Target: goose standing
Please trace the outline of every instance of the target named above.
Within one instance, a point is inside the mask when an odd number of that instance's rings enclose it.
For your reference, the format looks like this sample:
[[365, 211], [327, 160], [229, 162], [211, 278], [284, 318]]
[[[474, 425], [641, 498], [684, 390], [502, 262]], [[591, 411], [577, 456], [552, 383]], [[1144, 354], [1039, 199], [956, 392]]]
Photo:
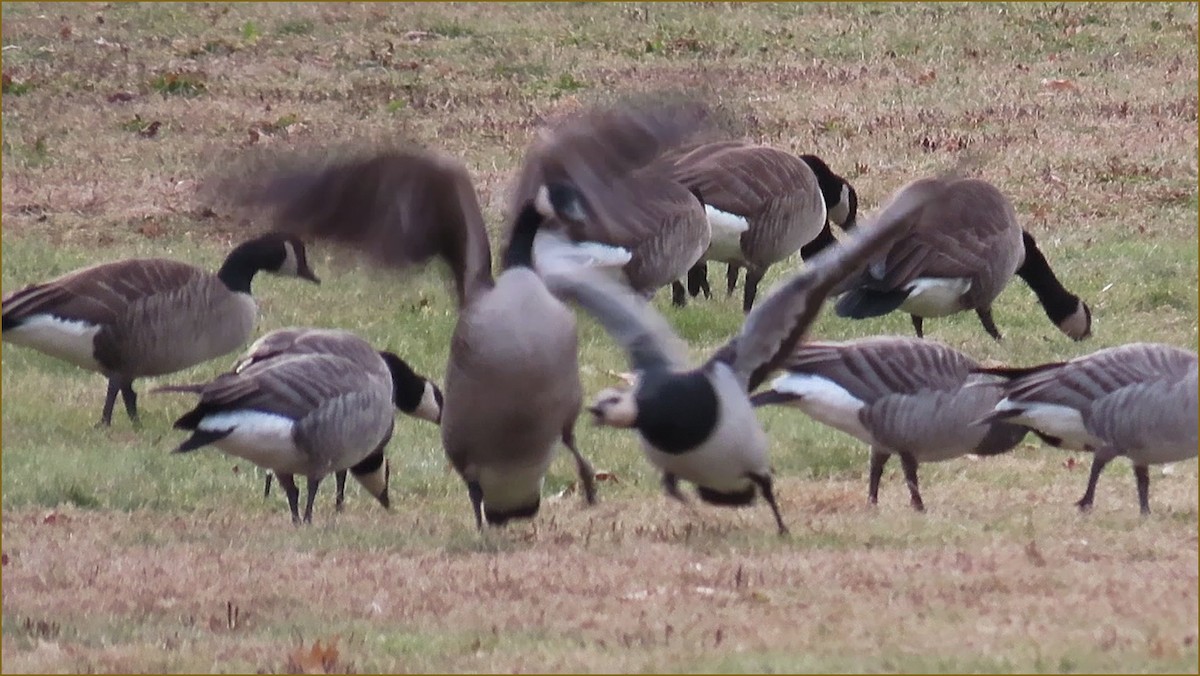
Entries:
[[609, 389], [600, 393], [589, 410], [599, 424], [638, 429], [647, 458], [660, 470], [667, 495], [684, 501], [677, 482], [682, 478], [696, 485], [701, 499], [714, 505], [750, 505], [758, 491], [771, 508], [780, 534], [787, 531], [774, 496], [765, 435], [754, 413], [748, 394], [769, 376], [795, 348], [815, 320], [830, 289], [878, 249], [903, 234], [927, 201], [937, 195], [936, 181], [926, 181], [921, 189], [908, 191], [883, 209], [873, 225], [860, 228], [844, 245], [828, 249], [774, 291], [748, 315], [740, 333], [718, 350], [701, 368], [688, 368], [666, 323], [649, 306], [617, 284], [588, 270], [548, 277], [551, 286], [559, 295], [571, 298], [594, 316], [627, 352], [636, 373], [633, 386], [625, 390]]
[[1012, 203], [994, 186], [984, 180], [963, 178], [951, 185], [943, 200], [925, 212], [926, 223], [918, 235], [898, 242], [840, 290], [846, 292], [835, 306], [839, 316], [857, 319], [880, 316], [897, 309], [910, 314], [917, 337], [923, 337], [923, 319], [974, 309], [985, 330], [996, 340], [1002, 339], [992, 317], [992, 304], [1015, 273], [1032, 288], [1049, 319], [1068, 337], [1081, 341], [1091, 334], [1091, 310], [1079, 297], [1066, 290], [1054, 274], [1031, 234], [1019, 226]]
[[158, 390], [199, 393], [200, 402], [175, 422], [174, 427], [193, 433], [173, 451], [181, 454], [210, 445], [273, 472], [285, 490], [294, 523], [300, 523], [299, 492], [293, 476], [298, 474], [307, 477], [307, 493], [303, 521], [311, 524], [314, 501], [320, 482], [329, 474], [356, 468], [355, 477], [387, 508], [389, 471], [382, 455], [394, 429], [393, 407], [405, 398], [412, 370], [395, 354], [375, 352], [370, 345], [352, 333], [325, 331], [323, 339], [329, 350], [285, 351], [249, 361], [203, 385], [167, 386]]
[[1149, 465], [1186, 460], [1197, 457], [1198, 440], [1197, 353], [1162, 344], [1137, 343], [1103, 350], [1062, 363], [1052, 363], [1026, 368], [989, 368], [981, 371], [1007, 378], [1002, 399], [984, 420], [1001, 420], [1026, 425], [1052, 446], [1094, 453], [1087, 489], [1076, 505], [1084, 512], [1091, 508], [1099, 475], [1111, 460], [1122, 455], [1132, 461], [1141, 513], [1149, 514]]
[[[381, 356], [393, 382], [394, 405], [404, 414], [436, 424], [440, 423], [443, 395], [436, 383], [417, 373], [407, 362], [390, 352], [376, 352], [363, 348], [364, 342], [352, 333], [343, 330], [293, 327], [273, 331], [263, 336], [250, 346], [232, 371], [239, 372], [254, 364], [270, 359], [291, 355], [317, 353], [335, 354], [359, 363], [363, 368], [379, 370]], [[387, 490], [390, 478], [390, 465], [385, 458], [382, 445], [378, 451], [349, 469], [350, 474], [386, 507], [388, 507]], [[341, 511], [344, 505], [346, 469], [335, 472], [336, 486], [335, 509]], [[265, 478], [264, 497], [269, 496], [273, 474], [268, 471]]]
[[[492, 277], [486, 229], [474, 189], [464, 165], [444, 156], [421, 151], [388, 151], [327, 165], [270, 172], [268, 189], [244, 193], [243, 201], [268, 207], [277, 228], [345, 243], [399, 269], [439, 256], [450, 266], [456, 286], [460, 314], [452, 336], [445, 378], [441, 427], [444, 450], [466, 485], [478, 527], [503, 524], [514, 518], [532, 518], [539, 509], [543, 479], [559, 439], [573, 453], [587, 503], [595, 502], [594, 471], [576, 447], [573, 428], [582, 405], [575, 320], [572, 312], [552, 295], [532, 267], [535, 235], [547, 218], [589, 219], [618, 231], [631, 223], [629, 201], [609, 198], [625, 176], [648, 164], [700, 124], [701, 116], [678, 106], [619, 106], [608, 110], [590, 111], [543, 134], [528, 151], [515, 194], [516, 205], [499, 276]], [[576, 192], [585, 199], [570, 201], [568, 214], [559, 213], [564, 194]]]
[[250, 340], [259, 311], [251, 293], [251, 281], [260, 270], [320, 283], [308, 264], [304, 244], [294, 236], [270, 234], [246, 242], [233, 249], [215, 275], [192, 265], [166, 259], [131, 259], [88, 267], [21, 289], [3, 299], [3, 337], [6, 342], [29, 347], [105, 376], [109, 383], [99, 425], [109, 425], [118, 391], [131, 420], [137, 421], [137, 397], [132, 384], [138, 378], [169, 374], [232, 352]]
[[[747, 270], [743, 308], [747, 313], [753, 306], [759, 283], [769, 267], [799, 251], [809, 257], [835, 241], [829, 225], [831, 218], [847, 231], [853, 227], [857, 216], [857, 195], [849, 183], [832, 172], [824, 162], [813, 155], [797, 156], [773, 147], [735, 142], [718, 142], [698, 146], [670, 158], [675, 179], [696, 192], [704, 202], [712, 229], [712, 241], [704, 259], [727, 262], [727, 292], [732, 295], [740, 267]], [[702, 292], [711, 297], [706, 265], [702, 260], [687, 273], [689, 290], [693, 296]], [[683, 285], [676, 285], [675, 294], [681, 293]]]
[[980, 365], [965, 354], [941, 344], [909, 338], [877, 337], [845, 342], [817, 342], [801, 345], [784, 366], [785, 373], [774, 380], [769, 388], [751, 396], [754, 406], [785, 405], [797, 407], [814, 419], [857, 438], [870, 446], [869, 503], [877, 504], [879, 483], [886, 463], [893, 454], [899, 454], [914, 510], [925, 510], [918, 486], [918, 463], [949, 460], [969, 453], [984, 456], [1000, 454], [1014, 448], [1029, 432], [1025, 427], [1000, 421], [977, 425], [976, 421], [995, 406], [1002, 396], [998, 383], [973, 383], [985, 377], [971, 375]]

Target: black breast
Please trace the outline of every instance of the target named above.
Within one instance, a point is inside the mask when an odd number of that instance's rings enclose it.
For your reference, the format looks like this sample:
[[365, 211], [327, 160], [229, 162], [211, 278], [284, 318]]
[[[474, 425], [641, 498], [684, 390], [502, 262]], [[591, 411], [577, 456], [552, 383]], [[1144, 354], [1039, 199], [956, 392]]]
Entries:
[[719, 409], [716, 393], [712, 385], [702, 372], [693, 372], [685, 374], [645, 374], [637, 395], [638, 416], [636, 425], [644, 437], [652, 446], [666, 453], [679, 454], [697, 447], [709, 438], [716, 427]]

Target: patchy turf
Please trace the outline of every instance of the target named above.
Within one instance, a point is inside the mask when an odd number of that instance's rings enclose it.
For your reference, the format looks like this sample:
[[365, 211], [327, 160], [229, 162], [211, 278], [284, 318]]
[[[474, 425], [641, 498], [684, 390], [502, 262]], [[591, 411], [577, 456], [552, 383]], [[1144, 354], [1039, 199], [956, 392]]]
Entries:
[[[466, 492], [446, 465], [434, 426], [402, 419], [391, 447], [395, 504], [388, 514], [352, 486], [346, 513], [335, 516], [327, 487], [311, 529], [292, 529], [278, 497], [263, 502], [253, 468], [213, 452], [171, 458], [171, 422], [189, 403], [179, 396], [145, 396], [140, 431], [118, 414], [112, 430], [92, 429], [103, 397], [103, 379], [21, 348], [4, 349], [3, 464], [3, 669], [10, 671], [647, 671], [1195, 671], [1197, 662], [1197, 463], [1152, 471], [1152, 517], [1138, 518], [1129, 464], [1116, 462], [1101, 479], [1095, 513], [1081, 518], [1071, 505], [1085, 487], [1087, 458], [1026, 443], [1007, 457], [922, 466], [927, 515], [910, 514], [898, 467], [889, 468], [878, 510], [865, 506], [866, 451], [858, 443], [789, 411], [763, 411], [792, 538], [775, 539], [767, 509], [691, 511], [664, 500], [632, 436], [580, 423], [580, 448], [617, 479], [601, 484], [601, 505], [585, 511], [574, 494], [547, 500], [536, 522], [480, 536], [472, 529]], [[202, 178], [240, 148], [402, 134], [463, 157], [471, 169], [491, 223], [500, 223], [506, 183], [539, 120], [619, 90], [683, 85], [743, 112], [748, 137], [800, 152], [815, 152], [854, 182], [868, 213], [902, 183], [971, 156], [975, 172], [1003, 188], [1066, 285], [1092, 304], [1095, 338], [1075, 345], [1056, 332], [1020, 281], [1000, 297], [994, 313], [1006, 340], [992, 343], [971, 315], [927, 322], [927, 334], [982, 358], [1018, 363], [1064, 358], [1137, 339], [1196, 347], [1197, 331], [1197, 12], [1195, 4], [853, 4], [543, 4], [499, 5], [3, 3], [2, 234], [4, 292], [92, 262], [160, 254], [215, 267], [245, 227], [196, 197]], [[347, 267], [318, 248], [319, 289], [269, 277], [255, 283], [265, 330], [296, 324], [349, 327], [440, 379], [455, 308], [435, 270], [400, 281]], [[724, 341], [741, 322], [740, 300], [723, 298], [678, 310], [658, 304], [698, 357]], [[589, 393], [607, 385], [623, 358], [591, 320], [581, 318], [582, 370]], [[911, 331], [901, 315], [856, 323], [825, 316], [815, 333], [831, 339]], [[547, 477], [547, 497], [570, 489], [571, 466], [563, 459]], [[218, 360], [159, 382], [198, 381], [228, 367]]]

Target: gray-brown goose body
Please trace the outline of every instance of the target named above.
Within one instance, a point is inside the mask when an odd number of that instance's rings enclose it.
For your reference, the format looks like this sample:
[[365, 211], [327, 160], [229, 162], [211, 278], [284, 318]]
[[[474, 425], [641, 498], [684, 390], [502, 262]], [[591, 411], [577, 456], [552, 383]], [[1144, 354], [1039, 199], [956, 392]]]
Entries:
[[[640, 294], [650, 297], [660, 288], [670, 284], [683, 275], [702, 257], [709, 247], [711, 230], [703, 204], [697, 195], [680, 184], [654, 172], [641, 172], [631, 180], [638, 182], [637, 193], [640, 197], [629, 205], [639, 214], [628, 222], [630, 226], [617, 232], [594, 221], [550, 221], [541, 227], [535, 240], [535, 261], [540, 271], [543, 266], [539, 261], [546, 256], [572, 264], [581, 264], [621, 272], [617, 276]], [[674, 292], [673, 300], [676, 305], [686, 305], [686, 297], [680, 293], [681, 287]], [[562, 249], [571, 246], [575, 247], [573, 253]], [[556, 251], [546, 251], [550, 247], [556, 247]]]
[[[212, 445], [229, 454], [240, 457], [276, 474], [285, 491], [294, 522], [300, 522], [299, 493], [293, 475], [307, 477], [307, 500], [302, 521], [311, 522], [316, 492], [324, 476], [360, 466], [374, 456], [381, 457], [394, 429], [393, 405], [398, 407], [410, 369], [394, 354], [377, 352], [367, 343], [351, 333], [324, 330], [325, 346], [333, 348], [275, 352], [271, 355], [243, 361], [238, 367], [204, 385], [165, 387], [169, 391], [188, 391], [200, 394], [200, 403], [177, 420], [174, 427], [193, 432], [175, 451], [181, 453]], [[386, 466], [381, 472], [363, 473], [364, 484], [386, 508], [388, 504]]]
[[1196, 352], [1162, 344], [1136, 343], [1103, 350], [1068, 361], [1025, 368], [1000, 368], [983, 370], [1006, 378], [1003, 397], [986, 420], [1003, 420], [1029, 426], [1046, 442], [1056, 447], [1093, 452], [1094, 457], [1086, 491], [1077, 504], [1083, 512], [1091, 508], [1099, 475], [1111, 460], [1121, 455], [1132, 460], [1141, 512], [1149, 514], [1149, 465], [1196, 459], [1198, 446], [1198, 389]]
[[[743, 306], [747, 312], [752, 308], [760, 281], [770, 266], [787, 258], [812, 243], [806, 254], [811, 255], [835, 241], [829, 231], [829, 215], [840, 217], [839, 225], [847, 229], [853, 227], [857, 198], [849, 184], [832, 173], [826, 164], [814, 156], [799, 157], [773, 147], [743, 143], [721, 142], [699, 146], [670, 158], [675, 179], [698, 194], [704, 203], [712, 229], [712, 241], [704, 259], [728, 263], [727, 290], [732, 294], [739, 268], [746, 267], [747, 275]], [[701, 263], [688, 277], [693, 295], [702, 291], [709, 295], [706, 271]]]
[[108, 426], [118, 391], [131, 419], [137, 420], [136, 394], [132, 385], [136, 378], [169, 374], [237, 350], [251, 338], [259, 310], [251, 294], [251, 282], [259, 270], [318, 282], [308, 264], [305, 247], [296, 237], [274, 234], [253, 239], [235, 247], [216, 274], [169, 259], [132, 259], [87, 267], [13, 293], [3, 300], [3, 337], [6, 342], [27, 346], [107, 377], [108, 387], [100, 423]]
[[[592, 220], [617, 232], [631, 226], [629, 202], [608, 199], [612, 187], [649, 162], [697, 124], [699, 116], [683, 115], [673, 106], [590, 111], [542, 135], [528, 152], [515, 193], [515, 206], [500, 274], [493, 278], [489, 243], [477, 198], [465, 166], [444, 156], [413, 150], [379, 151], [322, 166], [303, 166], [272, 173], [267, 189], [244, 192], [243, 201], [268, 206], [278, 228], [347, 244], [389, 267], [403, 269], [436, 257], [449, 264], [456, 287], [459, 309], [447, 363], [441, 424], [443, 449], [467, 487], [477, 526], [503, 524], [514, 518], [530, 518], [538, 512], [543, 478], [559, 440], [572, 452], [588, 503], [595, 501], [594, 473], [574, 443], [573, 427], [582, 405], [574, 316], [548, 292], [533, 266], [533, 243], [540, 225], [548, 219]], [[569, 215], [558, 212], [564, 194], [585, 196], [568, 204]]]
[[944, 461], [968, 454], [995, 455], [1013, 449], [1029, 431], [1025, 427], [1001, 421], [978, 423], [981, 417], [992, 410], [1002, 397], [1002, 386], [972, 373], [980, 365], [965, 354], [939, 343], [900, 337], [878, 337], [846, 342], [816, 342], [802, 345], [785, 364], [784, 373], [751, 399], [755, 406], [786, 405], [798, 408], [814, 419], [857, 438], [870, 446], [869, 503], [877, 504], [879, 483], [886, 463], [894, 453], [900, 457], [913, 508], [924, 510], [918, 483], [918, 463]]
[[767, 439], [754, 413], [749, 396], [796, 348], [818, 315], [829, 291], [883, 245], [906, 233], [925, 202], [938, 194], [935, 182], [928, 182], [924, 190], [910, 191], [884, 208], [874, 225], [862, 227], [842, 245], [826, 249], [799, 273], [780, 285], [749, 313], [739, 333], [699, 368], [690, 368], [675, 345], [675, 338], [664, 321], [645, 302], [605, 277], [588, 270], [546, 277], [554, 292], [572, 299], [594, 316], [626, 351], [636, 374], [632, 389], [601, 391], [590, 411], [601, 424], [638, 430], [647, 459], [661, 471], [666, 494], [683, 501], [677, 482], [682, 479], [695, 484], [702, 501], [727, 506], [749, 505], [760, 493], [771, 508], [781, 535], [787, 531], [774, 497], [772, 476], [767, 457]]
[[[253, 343], [232, 370], [238, 372], [265, 360], [299, 354], [333, 354], [354, 361], [364, 368], [388, 375], [392, 380], [395, 407], [407, 415], [439, 424], [443, 397], [441, 390], [433, 381], [419, 374], [405, 361], [393, 353], [385, 351], [377, 352], [355, 334], [344, 330], [304, 327], [290, 327], [270, 332]], [[390, 464], [384, 453], [385, 442], [374, 452], [358, 464], [349, 468], [349, 473], [386, 508], [390, 506], [388, 491], [390, 480]], [[340, 512], [344, 507], [346, 470], [335, 472], [336, 486], [335, 509]], [[264, 497], [269, 496], [273, 475], [269, 470], [265, 477]]]
[[963, 178], [953, 184], [943, 200], [926, 213], [927, 222], [918, 235], [898, 242], [839, 291], [847, 291], [835, 306], [839, 316], [857, 319], [879, 316], [898, 309], [910, 314], [918, 337], [923, 336], [923, 320], [973, 309], [987, 332], [998, 341], [1001, 337], [992, 315], [992, 304], [1015, 273], [1032, 288], [1049, 319], [1065, 334], [1078, 341], [1091, 334], [1091, 310], [1079, 297], [1063, 288], [1030, 233], [1021, 229], [1011, 202], [993, 185], [983, 180]]

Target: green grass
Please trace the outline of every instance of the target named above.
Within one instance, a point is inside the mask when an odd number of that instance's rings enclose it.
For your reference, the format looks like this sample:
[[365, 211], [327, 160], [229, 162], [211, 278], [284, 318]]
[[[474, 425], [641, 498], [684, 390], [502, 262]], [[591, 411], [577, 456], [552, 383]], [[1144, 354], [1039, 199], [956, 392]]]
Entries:
[[[170, 426], [191, 398], [149, 392], [156, 384], [203, 381], [228, 367], [234, 356], [138, 384], [143, 425], [134, 430], [118, 406], [111, 429], [97, 429], [104, 379], [23, 348], [4, 346], [2, 365], [3, 648], [6, 671], [283, 671], [297, 647], [337, 638], [336, 671], [1195, 671], [1197, 662], [1197, 466], [1190, 462], [1152, 471], [1152, 517], [1138, 517], [1128, 462], [1114, 462], [1100, 481], [1094, 514], [1076, 514], [1089, 459], [1027, 442], [1005, 457], [921, 466], [926, 515], [911, 513], [897, 462], [885, 474], [878, 510], [865, 506], [867, 451], [860, 443], [789, 410], [762, 410], [790, 539], [777, 539], [764, 506], [738, 511], [682, 507], [666, 500], [633, 435], [578, 422], [579, 447], [617, 480], [601, 483], [601, 504], [584, 510], [577, 494], [551, 498], [572, 485], [574, 467], [565, 457], [551, 466], [538, 519], [499, 532], [475, 533], [464, 488], [445, 460], [436, 426], [400, 417], [391, 446], [393, 508], [386, 513], [351, 481], [346, 512], [333, 513], [333, 485], [323, 486], [313, 528], [292, 529], [279, 494], [263, 501], [261, 472], [211, 449], [181, 456], [168, 453], [183, 437]], [[902, 184], [973, 154], [976, 172], [1004, 189], [1064, 284], [1092, 305], [1095, 337], [1077, 345], [1056, 332], [1023, 282], [1014, 281], [993, 307], [1004, 341], [991, 341], [970, 313], [926, 322], [926, 335], [985, 359], [1029, 365], [1139, 340], [1197, 347], [1197, 13], [1195, 4], [629, 4], [413, 5], [116, 3], [109, 6], [3, 3], [3, 292], [90, 264], [132, 256], [167, 256], [215, 269], [246, 228], [226, 213], [208, 214], [196, 188], [243, 146], [402, 134], [465, 159], [490, 223], [500, 224], [503, 192], [540, 119], [627, 89], [691, 88], [743, 113], [747, 137], [797, 152], [815, 152], [853, 182], [868, 215]], [[323, 247], [312, 247], [320, 287], [264, 275], [255, 281], [263, 332], [290, 325], [347, 327], [440, 381], [456, 308], [437, 268], [397, 278], [344, 265]], [[672, 309], [664, 292], [654, 302], [701, 360], [742, 325], [739, 294]], [[588, 395], [612, 384], [625, 359], [593, 321], [580, 316], [581, 371]], [[904, 315], [851, 323], [826, 311], [811, 335], [828, 340], [912, 332]], [[141, 122], [159, 121], [172, 133], [141, 140]], [[772, 268], [762, 289], [781, 281], [798, 261]], [[1069, 79], [1078, 90], [1055, 93], [1042, 83]], [[226, 603], [238, 606], [244, 621], [228, 628]]]

